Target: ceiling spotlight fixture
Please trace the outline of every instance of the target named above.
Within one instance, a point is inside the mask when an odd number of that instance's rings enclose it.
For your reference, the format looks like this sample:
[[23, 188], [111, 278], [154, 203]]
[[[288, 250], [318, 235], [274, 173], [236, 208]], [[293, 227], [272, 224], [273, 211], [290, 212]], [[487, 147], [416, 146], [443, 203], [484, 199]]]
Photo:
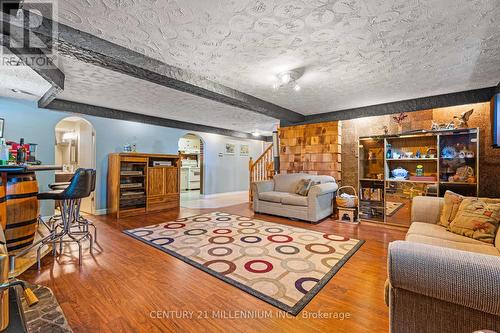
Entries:
[[292, 89], [296, 91], [300, 91], [301, 87], [298, 85], [297, 80], [301, 77], [303, 73], [297, 70], [292, 70], [284, 72], [283, 72], [276, 75], [277, 80], [276, 81], [273, 85], [273, 89], [276, 90], [284, 88]]

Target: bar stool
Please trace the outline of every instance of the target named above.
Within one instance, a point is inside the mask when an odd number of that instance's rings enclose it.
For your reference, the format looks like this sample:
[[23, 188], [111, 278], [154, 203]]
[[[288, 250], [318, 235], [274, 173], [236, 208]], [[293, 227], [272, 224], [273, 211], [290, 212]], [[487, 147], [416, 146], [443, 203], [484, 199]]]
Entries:
[[[82, 199], [78, 199], [76, 203], [76, 221], [79, 225], [74, 225], [71, 227], [77, 227], [81, 230], [82, 227], [88, 231], [88, 227], [91, 226], [94, 230], [94, 237], [93, 241], [97, 243], [97, 229], [95, 225], [89, 220], [84, 217], [80, 214], [81, 203]], [[49, 184], [49, 188], [56, 191], [59, 190], [61, 191], [65, 189], [69, 186], [71, 182], [57, 182], [55, 183]], [[96, 180], [96, 169], [86, 169], [90, 170], [92, 178], [91, 181], [91, 188], [90, 193], [95, 192]], [[55, 215], [51, 217], [49, 221], [53, 222], [61, 219], [61, 214]]]
[[88, 231], [88, 227], [82, 231], [71, 231], [72, 223], [77, 223], [77, 213], [78, 201], [89, 196], [93, 187], [92, 180], [95, 179], [94, 170], [90, 169], [78, 169], [75, 173], [69, 185], [63, 190], [53, 190], [48, 192], [40, 193], [37, 196], [39, 200], [55, 200], [60, 202], [60, 207], [61, 211], [60, 218], [50, 219], [48, 224], [41, 220], [45, 226], [49, 228], [49, 235], [43, 238], [40, 242], [37, 251], [37, 266], [40, 271], [41, 265], [41, 251], [44, 246], [52, 243], [54, 256], [56, 253], [56, 243], [59, 242], [60, 248], [60, 253], [62, 253], [62, 243], [67, 242], [77, 242], [79, 250], [79, 265], [82, 265], [82, 250], [81, 241], [87, 239], [90, 241], [90, 251], [92, 254], [93, 241], [92, 236]]

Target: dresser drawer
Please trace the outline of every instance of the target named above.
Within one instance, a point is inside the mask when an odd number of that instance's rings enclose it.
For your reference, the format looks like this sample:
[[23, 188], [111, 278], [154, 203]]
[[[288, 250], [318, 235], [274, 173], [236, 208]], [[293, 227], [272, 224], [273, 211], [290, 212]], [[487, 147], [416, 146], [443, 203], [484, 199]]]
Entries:
[[167, 196], [162, 196], [148, 197], [148, 210], [151, 211], [155, 211], [162, 210], [171, 209], [179, 207], [179, 197], [176, 195], [165, 195]]

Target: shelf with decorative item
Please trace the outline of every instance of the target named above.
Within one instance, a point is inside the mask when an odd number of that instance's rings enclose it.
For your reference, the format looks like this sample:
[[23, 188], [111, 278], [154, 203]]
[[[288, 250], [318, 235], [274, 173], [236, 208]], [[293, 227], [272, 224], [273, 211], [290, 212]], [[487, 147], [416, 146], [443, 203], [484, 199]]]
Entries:
[[401, 179], [386, 179], [386, 181], [390, 182], [394, 182], [411, 183], [415, 183], [432, 184], [436, 184], [439, 182], [437, 181], [429, 181], [419, 180]]
[[478, 184], [475, 182], [462, 182], [446, 181], [440, 181], [440, 184], [453, 185], [468, 185], [475, 186]]
[[400, 161], [415, 162], [425, 161], [428, 162], [437, 161], [437, 158], [400, 158], [398, 159], [392, 158], [390, 159], [386, 159], [386, 161], [397, 161], [402, 162]]

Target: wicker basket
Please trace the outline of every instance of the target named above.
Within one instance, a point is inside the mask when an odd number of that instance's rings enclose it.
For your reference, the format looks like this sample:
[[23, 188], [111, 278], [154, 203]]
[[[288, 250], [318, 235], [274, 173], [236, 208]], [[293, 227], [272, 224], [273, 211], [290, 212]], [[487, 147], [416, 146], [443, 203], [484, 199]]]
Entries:
[[[336, 199], [337, 206], [342, 207], [348, 208], [352, 208], [357, 207], [358, 203], [358, 197], [355, 188], [351, 186], [342, 186], [337, 190]], [[348, 198], [346, 198], [340, 197], [342, 188], [343, 189], [347, 189], [345, 188], [351, 188], [354, 193], [354, 197]]]

